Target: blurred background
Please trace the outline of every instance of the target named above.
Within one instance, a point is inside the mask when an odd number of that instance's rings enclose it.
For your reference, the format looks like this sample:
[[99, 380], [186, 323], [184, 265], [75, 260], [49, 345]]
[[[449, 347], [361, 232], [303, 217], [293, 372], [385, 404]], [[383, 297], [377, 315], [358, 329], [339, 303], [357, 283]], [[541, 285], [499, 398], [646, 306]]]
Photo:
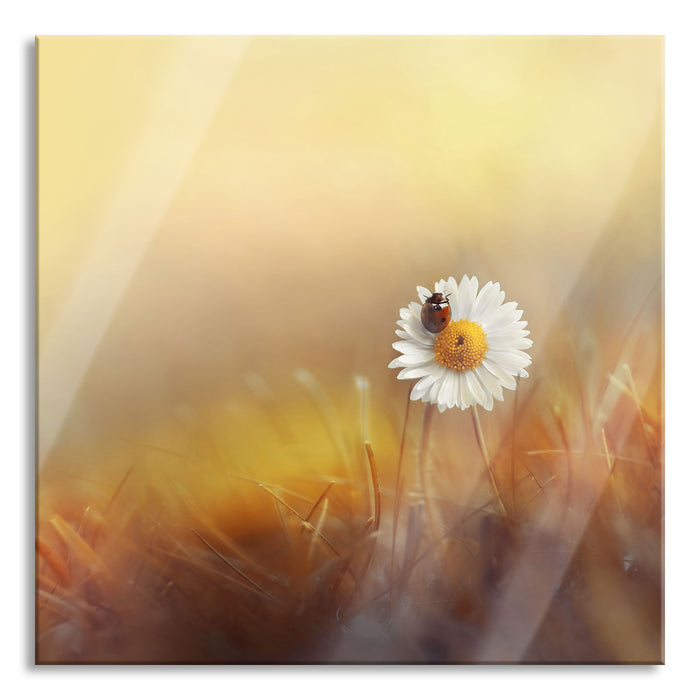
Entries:
[[[511, 430], [525, 435], [518, 450], [568, 450], [567, 473], [572, 474], [572, 449], [604, 456], [601, 429], [621, 452], [640, 416], [647, 416], [630, 455], [654, 464], [653, 484], [659, 493], [662, 433], [663, 39], [656, 37], [261, 37], [197, 38], [41, 37], [38, 41], [38, 343], [39, 520], [60, 514], [82, 538], [86, 512], [111, 504], [125, 474], [147, 462], [151, 490], [175, 483], [201, 498], [200, 504], [231, 537], [280, 527], [268, 496], [250, 495], [230, 475], [295, 486], [313, 504], [316, 497], [293, 480], [346, 480], [348, 494], [335, 505], [337, 518], [349, 522], [373, 501], [362, 442], [372, 441], [382, 494], [393, 501], [409, 386], [388, 369], [399, 308], [416, 299], [415, 285], [466, 274], [497, 282], [524, 309], [534, 343], [532, 375], [517, 393], [532, 413], [518, 422], [514, 392], [482, 419], [487, 440], [495, 448]], [[452, 457], [477, 448], [464, 446], [472, 424], [464, 413], [441, 415], [432, 430], [445, 436], [435, 462], [444, 480], [433, 495], [448, 498], [459, 483], [464, 501], [476, 498], [477, 471], [467, 478]], [[651, 640], [633, 659], [659, 660], [661, 560], [659, 504], [643, 502], [657, 542], [650, 567], [652, 620], [639, 634]], [[606, 483], [583, 464], [581, 485], [567, 486], [565, 511], [579, 492], [585, 517]], [[631, 660], [628, 648], [616, 638], [600, 647], [582, 642], [571, 658]], [[419, 450], [420, 407], [415, 407], [407, 444], [411, 456]], [[647, 477], [633, 477], [629, 498], [639, 506], [636, 490], [648, 490]], [[517, 511], [517, 479], [508, 463], [512, 508]], [[565, 531], [576, 541], [585, 527], [585, 518]], [[622, 415], [617, 401], [634, 394]], [[364, 646], [343, 647], [347, 659]], [[558, 654], [556, 641], [540, 653]], [[560, 466], [538, 465], [550, 476]], [[495, 658], [508, 656], [495, 641]], [[408, 660], [427, 658], [413, 650]]]

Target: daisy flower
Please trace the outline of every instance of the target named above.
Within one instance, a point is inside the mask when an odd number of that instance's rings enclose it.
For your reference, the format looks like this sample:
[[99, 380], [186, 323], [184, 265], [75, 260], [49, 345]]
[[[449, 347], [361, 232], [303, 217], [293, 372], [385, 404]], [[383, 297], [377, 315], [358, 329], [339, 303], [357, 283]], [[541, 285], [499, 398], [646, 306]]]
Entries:
[[[400, 310], [399, 330], [395, 333], [401, 338], [392, 347], [402, 354], [389, 364], [389, 368], [401, 368], [397, 379], [418, 379], [411, 392], [410, 399], [436, 404], [440, 412], [456, 406], [463, 409], [477, 404], [491, 411], [494, 399], [503, 401], [503, 388], [516, 389], [516, 376], [528, 377], [525, 367], [531, 364], [531, 357], [523, 351], [532, 346], [526, 321], [520, 321], [523, 311], [517, 309], [516, 302], [503, 303], [505, 296], [498, 283], [488, 282], [478, 292], [478, 278], [464, 275], [459, 285], [453, 277], [435, 283], [435, 294], [422, 286], [417, 287], [419, 302], [413, 301]], [[437, 317], [450, 315], [443, 310], [449, 305], [452, 319], [446, 318], [444, 329], [433, 333], [424, 325], [421, 313], [427, 299], [440, 300], [440, 294], [445, 302], [425, 308], [429, 314], [434, 308]]]

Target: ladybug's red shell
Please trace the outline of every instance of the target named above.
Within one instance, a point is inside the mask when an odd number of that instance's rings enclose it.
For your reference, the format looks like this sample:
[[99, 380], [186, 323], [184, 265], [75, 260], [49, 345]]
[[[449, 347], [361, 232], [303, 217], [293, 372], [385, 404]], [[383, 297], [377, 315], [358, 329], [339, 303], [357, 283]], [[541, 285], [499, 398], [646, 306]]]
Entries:
[[425, 300], [421, 312], [421, 320], [424, 327], [429, 331], [433, 333], [438, 333], [445, 329], [451, 320], [451, 310], [448, 299], [442, 293], [436, 292]]

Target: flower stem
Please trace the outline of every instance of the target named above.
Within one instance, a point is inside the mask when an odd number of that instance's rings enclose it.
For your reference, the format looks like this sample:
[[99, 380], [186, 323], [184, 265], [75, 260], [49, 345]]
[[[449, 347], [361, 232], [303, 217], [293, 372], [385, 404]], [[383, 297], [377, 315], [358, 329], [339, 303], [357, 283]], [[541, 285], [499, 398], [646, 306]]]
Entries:
[[473, 423], [477, 441], [485, 464], [488, 477], [496, 500], [503, 514], [507, 516], [507, 510], [501, 496], [500, 492], [484, 438], [478, 413], [477, 406], [472, 406], [472, 413]]
[[418, 474], [420, 489], [424, 496], [429, 525], [434, 538], [439, 541], [441, 535], [440, 529], [438, 525], [439, 519], [437, 514], [429, 471], [429, 452], [430, 432], [435, 412], [435, 405], [430, 403], [426, 405], [424, 413], [418, 461]]
[[403, 484], [402, 466], [406, 440], [407, 430], [411, 401], [409, 389], [407, 399], [403, 426], [396, 474], [393, 516], [392, 541], [391, 547], [390, 570], [390, 576], [393, 582], [394, 574], [394, 567], [396, 540]]

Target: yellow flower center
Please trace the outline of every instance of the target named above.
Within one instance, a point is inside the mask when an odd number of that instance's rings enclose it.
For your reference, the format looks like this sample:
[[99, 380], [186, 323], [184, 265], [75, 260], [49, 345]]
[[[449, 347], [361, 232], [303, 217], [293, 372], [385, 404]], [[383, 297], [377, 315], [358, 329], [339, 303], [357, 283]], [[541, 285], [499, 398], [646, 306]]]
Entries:
[[481, 365], [488, 349], [485, 332], [478, 323], [466, 319], [452, 322], [436, 337], [434, 351], [436, 361], [441, 365], [456, 371], [463, 371], [472, 370]]

